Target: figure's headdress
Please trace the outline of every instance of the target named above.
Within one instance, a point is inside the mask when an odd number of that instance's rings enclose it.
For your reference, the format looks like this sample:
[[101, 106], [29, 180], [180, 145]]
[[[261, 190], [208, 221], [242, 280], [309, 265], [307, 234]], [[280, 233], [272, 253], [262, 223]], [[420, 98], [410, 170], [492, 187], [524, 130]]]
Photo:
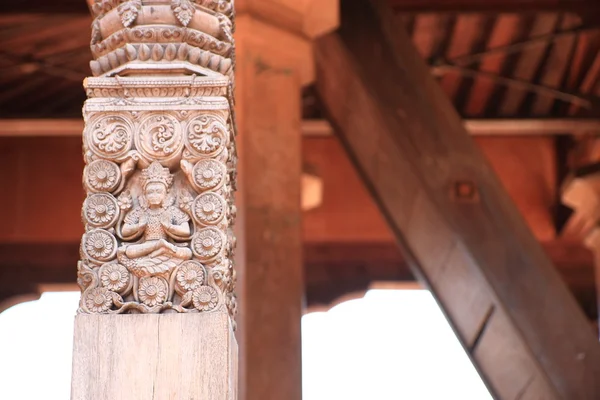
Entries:
[[157, 160], [151, 163], [149, 167], [142, 170], [141, 175], [141, 179], [142, 187], [145, 189], [148, 184], [153, 183], [161, 183], [165, 185], [168, 190], [172, 184], [173, 180], [173, 176], [170, 172], [168, 168], [163, 167]]

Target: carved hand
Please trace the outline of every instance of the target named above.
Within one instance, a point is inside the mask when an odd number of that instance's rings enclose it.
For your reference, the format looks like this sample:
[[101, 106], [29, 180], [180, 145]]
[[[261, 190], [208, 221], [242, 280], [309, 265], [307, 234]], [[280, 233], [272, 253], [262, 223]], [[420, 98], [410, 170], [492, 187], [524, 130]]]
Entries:
[[142, 229], [146, 227], [148, 223], [148, 219], [146, 215], [142, 215], [140, 218], [138, 225], [139, 228]]
[[170, 220], [163, 219], [162, 221], [161, 219], [161, 224], [166, 230], [171, 231], [175, 228], [175, 225], [174, 225], [168, 221]]

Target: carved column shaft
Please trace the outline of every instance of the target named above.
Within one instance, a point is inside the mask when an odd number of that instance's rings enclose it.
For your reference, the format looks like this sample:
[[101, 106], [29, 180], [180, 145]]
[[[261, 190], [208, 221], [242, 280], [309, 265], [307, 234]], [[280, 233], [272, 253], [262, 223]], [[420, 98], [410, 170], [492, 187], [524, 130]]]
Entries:
[[[236, 212], [233, 202], [236, 162], [232, 108], [234, 49], [232, 34], [233, 0], [88, 0], [94, 17], [91, 46], [94, 59], [90, 64], [93, 75], [84, 82], [88, 98], [83, 107], [85, 125], [83, 136], [85, 166], [83, 182], [87, 195], [82, 212], [85, 233], [82, 238], [78, 274], [82, 295], [76, 325], [73, 398], [112, 398], [111, 391], [100, 393], [81, 390], [82, 376], [92, 368], [81, 359], [89, 356], [90, 337], [83, 337], [92, 325], [121, 327], [122, 334], [144, 337], [147, 324], [120, 314], [186, 313], [180, 317], [181, 331], [175, 330], [174, 342], [182, 344], [186, 323], [191, 330], [201, 317], [205, 336], [180, 348], [181, 353], [197, 354], [198, 348], [212, 342], [215, 358], [235, 353], [235, 340], [231, 331], [236, 310], [234, 291], [235, 277], [232, 260], [235, 243], [232, 227]], [[229, 371], [216, 371], [227, 385], [235, 370], [235, 359]], [[192, 385], [186, 393], [195, 398], [206, 394], [206, 386], [201, 390]], [[159, 356], [156, 367], [177, 371], [191, 366], [164, 366]], [[203, 354], [201, 359], [188, 359], [194, 363], [220, 363]], [[134, 362], [130, 360], [111, 360], [112, 364]], [[209, 398], [229, 399], [232, 393]], [[169, 327], [160, 328], [167, 318], [159, 319], [159, 332]], [[98, 379], [120, 379], [109, 374]], [[146, 397], [129, 394], [127, 399]], [[93, 318], [84, 314], [104, 314]], [[172, 339], [156, 337], [159, 342]], [[223, 326], [223, 315], [229, 323]]]
[[[186, 0], [145, 2], [132, 1], [97, 1], [90, 6], [96, 17], [93, 24], [92, 51], [96, 59], [90, 63], [95, 76], [84, 81], [88, 97], [84, 107], [84, 186], [87, 192], [82, 214], [86, 232], [82, 239], [79, 281], [83, 292], [80, 313], [156, 313], [165, 311], [200, 312], [229, 309], [230, 315], [234, 312], [231, 226], [234, 218], [233, 193], [235, 158], [231, 101], [233, 44], [231, 38], [231, 2], [192, 2]], [[220, 6], [226, 13], [218, 13]]]

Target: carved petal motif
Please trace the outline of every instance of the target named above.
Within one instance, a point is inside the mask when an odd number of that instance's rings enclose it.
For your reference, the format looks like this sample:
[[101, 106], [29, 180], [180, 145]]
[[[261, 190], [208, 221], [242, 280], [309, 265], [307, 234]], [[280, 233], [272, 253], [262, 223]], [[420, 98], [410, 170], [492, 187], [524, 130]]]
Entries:
[[212, 227], [199, 230], [192, 239], [192, 250], [194, 254], [199, 259], [203, 261], [208, 261], [215, 258], [223, 249], [226, 239], [223, 233], [219, 230]]
[[121, 178], [121, 174], [118, 165], [110, 161], [104, 160], [95, 160], [86, 167], [84, 171], [84, 181], [89, 190], [93, 192], [111, 192], [117, 188]]
[[112, 291], [117, 292], [121, 292], [128, 287], [131, 278], [130, 274], [124, 266], [120, 264], [116, 263], [109, 263], [111, 264], [106, 264], [101, 267], [99, 273], [100, 280], [103, 286]]
[[187, 261], [179, 267], [176, 273], [176, 281], [178, 290], [181, 294], [186, 291], [194, 290], [204, 284], [206, 277], [206, 271], [203, 265], [196, 261]]
[[138, 293], [139, 297], [142, 302], [148, 306], [152, 307], [163, 303], [166, 299], [168, 291], [168, 285], [165, 279], [158, 277], [144, 277], [140, 279]]
[[115, 237], [107, 231], [102, 229], [95, 229], [84, 234], [82, 241], [82, 250], [85, 256], [91, 260], [98, 262], [104, 262], [109, 261], [116, 256], [117, 246], [117, 242]]
[[193, 291], [193, 295], [192, 299], [193, 301], [194, 307], [200, 311], [208, 311], [212, 310], [217, 306], [218, 302], [218, 296], [217, 291], [213, 288], [209, 286], [201, 286]]
[[141, 0], [132, 0], [121, 4], [118, 8], [118, 12], [122, 23], [124, 27], [129, 27], [133, 24], [137, 17], [142, 7]]
[[193, 178], [194, 182], [200, 189], [205, 190], [213, 189], [219, 186], [223, 181], [226, 174], [226, 166], [222, 163], [213, 159], [204, 159], [195, 164], [193, 171]]
[[113, 303], [112, 296], [108, 289], [102, 287], [98, 287], [86, 291], [83, 296], [84, 297], [83, 301], [88, 310], [93, 313], [105, 313], [112, 307]]
[[98, 20], [94, 20], [92, 24], [92, 28], [91, 43], [92, 45], [98, 43], [102, 41], [102, 36], [100, 28], [100, 24]]
[[176, 17], [183, 26], [188, 26], [195, 12], [195, 8], [192, 3], [188, 0], [172, 0], [171, 7]]
[[213, 225], [222, 220], [225, 214], [226, 207], [226, 203], [223, 197], [215, 193], [209, 192], [197, 196], [192, 207], [194, 218], [200, 223], [207, 225]]
[[115, 224], [119, 215], [119, 207], [115, 198], [111, 194], [105, 193], [97, 193], [89, 196], [84, 203], [83, 214], [85, 221], [89, 226], [96, 228], [110, 228]]

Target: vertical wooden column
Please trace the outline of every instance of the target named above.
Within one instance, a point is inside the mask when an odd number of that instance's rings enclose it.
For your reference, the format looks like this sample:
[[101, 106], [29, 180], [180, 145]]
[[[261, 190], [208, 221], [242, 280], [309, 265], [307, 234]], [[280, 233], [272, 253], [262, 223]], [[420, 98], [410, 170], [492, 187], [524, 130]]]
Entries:
[[234, 200], [236, 159], [232, 91], [234, 66], [233, 1], [147, 0], [87, 0], [93, 15], [91, 76], [83, 82], [88, 98], [84, 105], [83, 153], [85, 164], [83, 182], [86, 195], [81, 214], [85, 230], [81, 243], [77, 277], [82, 293], [75, 326], [71, 399], [76, 400], [153, 400], [178, 399], [237, 400], [237, 344], [234, 336], [236, 307], [234, 292], [233, 247]]
[[[302, 261], [300, 188], [301, 176], [301, 91], [303, 86], [313, 81], [312, 43], [309, 36], [316, 33], [313, 24], [310, 33], [303, 30], [306, 26], [308, 9], [298, 10], [298, 4], [281, 5], [272, 9], [263, 2], [242, 2], [237, 3], [238, 12], [236, 32], [236, 107], [239, 137], [238, 232], [237, 263], [240, 312], [238, 339], [240, 343], [240, 398], [247, 400], [281, 399], [301, 400], [301, 343], [300, 326], [303, 304], [303, 265]], [[327, 29], [334, 27], [337, 22], [336, 1], [314, 2], [316, 8], [334, 6], [327, 22]], [[287, 24], [284, 19], [291, 15], [296, 15]]]

